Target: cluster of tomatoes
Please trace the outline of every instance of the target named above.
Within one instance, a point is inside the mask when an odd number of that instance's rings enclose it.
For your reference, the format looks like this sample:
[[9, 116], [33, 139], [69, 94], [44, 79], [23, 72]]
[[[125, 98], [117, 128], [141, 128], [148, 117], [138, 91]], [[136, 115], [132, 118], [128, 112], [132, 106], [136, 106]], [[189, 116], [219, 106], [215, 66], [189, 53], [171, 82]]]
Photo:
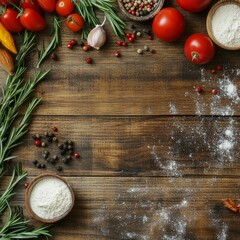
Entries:
[[[161, 10], [155, 17], [152, 24], [152, 28], [155, 35], [161, 40], [167, 42], [173, 42], [179, 39], [183, 33], [185, 28], [185, 23], [184, 18], [180, 11], [172, 7], [168, 7]], [[188, 37], [184, 45], [184, 51], [187, 58], [192, 62], [196, 64], [205, 64], [211, 61], [215, 54], [215, 47], [212, 41], [206, 34], [196, 33]], [[177, 4], [184, 10], [189, 12], [194, 13], [200, 12], [207, 8], [211, 2], [211, 0], [176, 0]]]
[[83, 28], [84, 24], [84, 20], [81, 15], [77, 13], [73, 13], [74, 9], [74, 5], [72, 0], [14, 0], [0, 0], [0, 5], [6, 6], [6, 10], [2, 13], [1, 18], [1, 22], [5, 28], [9, 31], [13, 33], [17, 33], [22, 31], [25, 29], [34, 32], [42, 31], [46, 26], [46, 22], [43, 16], [43, 13], [46, 12], [52, 13], [56, 11], [58, 15], [66, 17], [66, 25], [71, 31], [75, 32], [79, 31]]

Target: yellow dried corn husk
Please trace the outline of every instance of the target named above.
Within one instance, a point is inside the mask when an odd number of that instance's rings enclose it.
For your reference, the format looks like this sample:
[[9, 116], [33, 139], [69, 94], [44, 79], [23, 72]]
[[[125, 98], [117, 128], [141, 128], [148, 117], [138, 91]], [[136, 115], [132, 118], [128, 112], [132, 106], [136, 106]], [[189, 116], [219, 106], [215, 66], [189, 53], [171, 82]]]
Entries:
[[10, 75], [14, 75], [14, 60], [11, 54], [7, 49], [1, 48], [0, 49], [0, 66], [6, 70]]

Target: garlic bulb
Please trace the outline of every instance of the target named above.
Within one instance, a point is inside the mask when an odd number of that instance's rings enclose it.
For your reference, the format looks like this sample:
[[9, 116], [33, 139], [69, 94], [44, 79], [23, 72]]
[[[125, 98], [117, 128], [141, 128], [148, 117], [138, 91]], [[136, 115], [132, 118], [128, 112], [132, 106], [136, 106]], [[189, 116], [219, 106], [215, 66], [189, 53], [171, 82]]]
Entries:
[[87, 39], [88, 45], [89, 45], [94, 48], [98, 50], [105, 44], [106, 40], [106, 33], [104, 29], [103, 28], [104, 23], [105, 25], [106, 18], [105, 16], [103, 23], [100, 25], [96, 25], [96, 27], [91, 30], [88, 35]]

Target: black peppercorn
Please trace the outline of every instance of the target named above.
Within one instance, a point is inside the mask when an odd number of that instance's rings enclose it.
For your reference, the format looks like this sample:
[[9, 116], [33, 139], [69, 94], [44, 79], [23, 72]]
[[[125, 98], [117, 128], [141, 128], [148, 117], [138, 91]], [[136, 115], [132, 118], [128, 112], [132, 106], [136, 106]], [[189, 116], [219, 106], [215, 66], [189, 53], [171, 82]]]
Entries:
[[35, 141], [37, 139], [35, 134], [33, 134], [32, 137]]
[[38, 162], [36, 166], [38, 167], [36, 168], [41, 168], [41, 164], [39, 163]]
[[68, 144], [68, 140], [65, 140], [64, 143], [65, 144], [67, 145]]
[[72, 145], [68, 145], [67, 148], [69, 150], [73, 149], [73, 146]]
[[131, 27], [131, 29], [135, 29], [136, 28], [134, 24], [132, 24]]
[[36, 164], [37, 166], [38, 162], [37, 160], [33, 160], [32, 162], [35, 166]]
[[55, 134], [54, 133], [50, 133], [49, 135], [51, 138], [55, 137]]
[[47, 135], [46, 139], [50, 144], [53, 140], [52, 139], [52, 137], [48, 136]]
[[51, 161], [51, 158], [46, 158], [46, 161], [49, 162]]
[[73, 150], [69, 150], [68, 152], [71, 156], [74, 152]]
[[67, 142], [68, 145], [73, 145], [73, 141], [69, 140]]
[[41, 164], [41, 168], [44, 168], [42, 169], [46, 168], [46, 165], [45, 164]]
[[64, 164], [68, 164], [69, 162], [70, 161], [66, 158], [63, 158], [62, 160]]
[[44, 159], [47, 159], [48, 158], [48, 154], [43, 153], [45, 154], [42, 155]]
[[63, 144], [59, 143], [58, 146], [58, 148], [62, 150], [63, 148]]
[[61, 150], [60, 154], [62, 155], [62, 156], [66, 154], [66, 151], [65, 150]]
[[67, 155], [66, 158], [67, 160], [71, 160], [73, 158], [69, 155]]
[[58, 166], [57, 169], [57, 171], [62, 171], [64, 169], [60, 166]]
[[64, 150], [67, 150], [68, 149], [68, 145], [64, 144], [63, 147]]
[[47, 150], [43, 152], [45, 153], [43, 154], [46, 154], [48, 156], [50, 154], [48, 150]]
[[44, 132], [44, 134], [47, 138], [49, 135], [49, 133], [48, 132]]
[[55, 164], [57, 162], [55, 160], [51, 158], [50, 161], [51, 164]]

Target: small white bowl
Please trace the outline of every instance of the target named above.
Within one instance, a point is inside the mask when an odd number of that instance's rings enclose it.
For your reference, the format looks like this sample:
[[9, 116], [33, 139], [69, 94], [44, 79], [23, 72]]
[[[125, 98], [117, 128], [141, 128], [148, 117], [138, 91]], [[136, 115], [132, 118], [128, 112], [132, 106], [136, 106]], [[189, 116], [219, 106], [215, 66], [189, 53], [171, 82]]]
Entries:
[[222, 6], [230, 4], [235, 4], [239, 6], [240, 6], [240, 0], [220, 0], [220, 1], [213, 5], [209, 12], [208, 13], [206, 22], [206, 26], [209, 37], [212, 39], [215, 44], [224, 49], [231, 50], [239, 50], [240, 48], [240, 44], [239, 46], [235, 46], [231, 47], [232, 46], [226, 46], [219, 42], [214, 35], [212, 29], [212, 19], [217, 9]]
[[[68, 215], [68, 214], [72, 209], [74, 205], [75, 199], [75, 197], [72, 189], [65, 179], [59, 176], [54, 174], [50, 174], [46, 173], [47, 174], [42, 174], [32, 180], [29, 184], [26, 190], [25, 199], [25, 203], [27, 211], [31, 217], [38, 221], [46, 223], [51, 223], [56, 222], [62, 219]], [[69, 207], [62, 215], [55, 218], [52, 218], [46, 219], [39, 216], [34, 212], [31, 206], [30, 199], [32, 191], [36, 185], [38, 183], [42, 180], [46, 179], [47, 178], [57, 178], [57, 179], [62, 181], [68, 188], [71, 194], [71, 204]]]

